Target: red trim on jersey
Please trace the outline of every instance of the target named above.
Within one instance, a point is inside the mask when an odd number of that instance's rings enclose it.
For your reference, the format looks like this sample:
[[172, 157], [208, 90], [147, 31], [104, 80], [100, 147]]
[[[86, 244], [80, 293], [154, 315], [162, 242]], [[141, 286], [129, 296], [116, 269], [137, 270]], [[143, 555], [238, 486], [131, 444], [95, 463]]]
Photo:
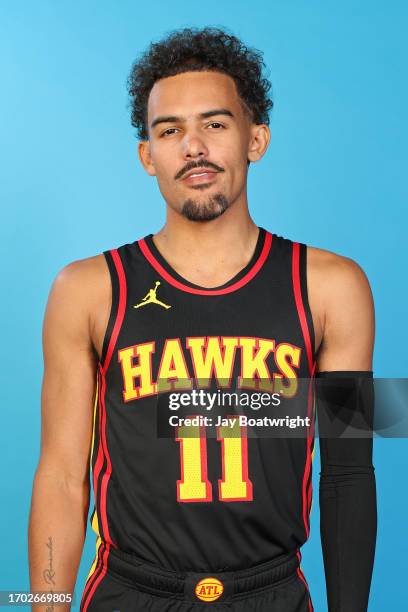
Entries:
[[310, 378], [308, 389], [308, 406], [307, 415], [310, 419], [311, 424], [307, 436], [307, 446], [306, 461], [302, 487], [303, 511], [303, 517], [307, 538], [309, 535], [310, 524], [309, 524], [313, 490], [311, 469], [312, 463], [312, 447], [314, 443], [314, 423], [313, 404], [314, 400], [313, 393], [313, 387], [314, 367], [313, 367], [311, 379]]
[[310, 335], [305, 312], [301, 291], [300, 274], [300, 244], [294, 241], [293, 246], [292, 267], [293, 289], [294, 287], [295, 299], [297, 308], [302, 330], [303, 335], [305, 342], [310, 373], [312, 374], [314, 366], [313, 363], [313, 352]]
[[86, 582], [81, 599], [80, 606], [80, 612], [84, 609], [83, 607], [88, 594], [89, 590], [91, 586], [95, 580], [99, 572], [102, 561], [102, 551], [104, 547], [104, 542], [101, 542], [100, 546], [99, 546], [97, 555], [98, 561], [93, 573], [91, 575]]
[[108, 367], [110, 362], [120, 329], [122, 325], [126, 306], [127, 292], [126, 279], [121, 259], [117, 249], [111, 249], [110, 252], [114, 262], [118, 276], [119, 282], [119, 300], [118, 309], [114, 326], [109, 343], [103, 367], [103, 373], [106, 373]]
[[313, 409], [313, 382], [314, 372], [316, 364], [313, 360], [313, 352], [310, 334], [303, 302], [301, 289], [300, 268], [300, 243], [293, 241], [292, 262], [292, 277], [295, 300], [307, 354], [309, 369], [311, 377], [308, 389], [308, 404], [307, 415], [311, 420], [311, 425], [307, 432], [306, 451], [306, 460], [302, 485], [302, 494], [303, 520], [307, 539], [309, 535], [310, 528], [309, 524], [312, 495], [311, 462], [312, 462], [311, 453], [313, 442], [314, 428]]
[[103, 547], [103, 543], [99, 546], [98, 551], [98, 562], [96, 565], [94, 570], [86, 582], [84, 588], [79, 606], [79, 609], [82, 610], [84, 609], [84, 605], [89, 589], [95, 578], [98, 573], [100, 564], [101, 564], [101, 551]]
[[297, 553], [296, 552], [299, 562], [299, 566], [297, 569], [297, 573], [299, 577], [305, 585], [306, 588], [308, 593], [308, 604], [309, 612], [314, 612], [314, 610], [311, 599], [310, 594], [309, 588], [305, 577], [300, 567], [301, 559], [301, 553], [299, 549], [298, 548]]
[[200, 289], [191, 287], [181, 282], [172, 276], [160, 263], [154, 256], [143, 238], [138, 240], [138, 244], [143, 254], [149, 262], [154, 268], [164, 279], [175, 287], [186, 292], [199, 295], [223, 295], [234, 291], [240, 288], [251, 280], [258, 272], [264, 263], [269, 253], [272, 243], [272, 234], [266, 230], [264, 244], [262, 250], [257, 260], [252, 267], [241, 279], [230, 285], [222, 289]]
[[101, 435], [103, 451], [106, 458], [106, 468], [101, 480], [100, 493], [100, 510], [102, 525], [102, 531], [104, 538], [108, 543], [117, 548], [110, 537], [107, 516], [106, 503], [108, 483], [112, 472], [112, 466], [107, 446], [106, 435], [106, 414], [105, 401], [106, 379], [103, 370], [101, 370], [101, 379], [102, 383], [101, 396], [102, 427]]
[[[93, 595], [97, 587], [105, 575], [107, 570], [107, 563], [108, 557], [110, 550], [110, 544], [106, 542], [106, 548], [103, 553], [102, 558], [102, 562], [100, 568], [99, 574], [93, 582], [91, 587], [86, 597], [85, 603], [81, 611], [82, 612], [86, 612], [87, 610]], [[96, 570], [93, 575], [95, 577]]]
[[[97, 458], [94, 469], [93, 478], [95, 505], [99, 508], [98, 522], [102, 529], [101, 537], [115, 548], [116, 546], [110, 538], [106, 511], [106, 504], [107, 488], [112, 468], [106, 440], [106, 422], [105, 395], [106, 385], [105, 374], [109, 366], [115, 345], [123, 322], [126, 305], [127, 293], [126, 279], [120, 256], [117, 249], [111, 249], [110, 251], [117, 273], [119, 281], [119, 298], [118, 309], [112, 333], [109, 342], [104, 364], [99, 363], [99, 383], [98, 387], [99, 391], [98, 403], [99, 417], [99, 441]], [[98, 492], [98, 479], [103, 467], [105, 458], [106, 458], [106, 469], [102, 476], [100, 490]]]

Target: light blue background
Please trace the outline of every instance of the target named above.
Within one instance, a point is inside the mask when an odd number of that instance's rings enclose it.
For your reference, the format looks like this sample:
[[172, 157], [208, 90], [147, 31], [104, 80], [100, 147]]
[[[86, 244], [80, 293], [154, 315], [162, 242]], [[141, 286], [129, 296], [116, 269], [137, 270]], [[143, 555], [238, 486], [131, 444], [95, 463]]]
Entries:
[[[250, 168], [249, 201], [254, 221], [275, 233], [351, 257], [363, 267], [371, 283], [376, 306], [377, 329], [374, 370], [377, 377], [407, 377], [407, 182], [406, 178], [407, 158], [407, 4], [402, 2], [244, 1], [169, 2], [103, 1], [67, 2], [2, 0], [0, 11], [0, 172], [2, 275], [1, 319], [2, 325], [1, 378], [2, 415], [1, 440], [2, 476], [0, 590], [28, 589], [26, 537], [32, 478], [38, 460], [40, 431], [40, 397], [42, 370], [41, 325], [49, 289], [58, 271], [70, 261], [90, 256], [158, 230], [164, 219], [164, 205], [155, 182], [143, 172], [136, 155], [137, 142], [129, 120], [125, 83], [132, 61], [151, 42], [175, 27], [212, 25], [227, 26], [248, 44], [263, 50], [273, 86], [272, 141], [264, 160]], [[374, 460], [377, 478], [379, 522], [377, 550], [369, 610], [408, 610], [407, 580], [407, 440], [376, 440]], [[310, 539], [303, 549], [303, 566], [317, 612], [326, 610], [325, 587], [320, 543], [318, 496], [319, 453], [317, 444], [314, 463], [314, 498]], [[77, 584], [78, 601], [94, 552], [95, 538], [89, 530]]]

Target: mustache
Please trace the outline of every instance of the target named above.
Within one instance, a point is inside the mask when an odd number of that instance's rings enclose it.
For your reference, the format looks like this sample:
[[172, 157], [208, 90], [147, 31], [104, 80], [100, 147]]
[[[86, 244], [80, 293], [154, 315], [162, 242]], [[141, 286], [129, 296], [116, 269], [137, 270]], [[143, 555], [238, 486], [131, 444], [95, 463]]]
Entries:
[[217, 172], [224, 172], [224, 169], [217, 165], [213, 163], [206, 160], [203, 160], [198, 162], [190, 162], [181, 170], [175, 175], [175, 180], [182, 178], [184, 174], [195, 168], [199, 169], [206, 168], [213, 170]]

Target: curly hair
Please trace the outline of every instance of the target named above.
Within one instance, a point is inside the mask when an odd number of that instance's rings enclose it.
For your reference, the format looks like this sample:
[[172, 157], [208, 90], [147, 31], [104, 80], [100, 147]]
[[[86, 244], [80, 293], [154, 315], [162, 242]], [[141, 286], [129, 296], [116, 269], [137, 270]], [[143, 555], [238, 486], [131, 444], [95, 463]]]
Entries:
[[262, 75], [263, 64], [263, 53], [253, 48], [248, 48], [236, 37], [219, 28], [209, 26], [204, 28], [187, 28], [172, 31], [163, 39], [150, 45], [147, 50], [134, 62], [127, 81], [131, 110], [131, 122], [137, 131], [137, 135], [140, 140], [148, 140], [147, 117], [147, 106], [149, 94], [157, 80], [189, 71], [213, 70], [227, 74], [234, 80], [244, 110], [255, 124], [269, 124], [269, 112], [273, 106], [273, 102], [268, 93], [271, 87], [270, 81]]

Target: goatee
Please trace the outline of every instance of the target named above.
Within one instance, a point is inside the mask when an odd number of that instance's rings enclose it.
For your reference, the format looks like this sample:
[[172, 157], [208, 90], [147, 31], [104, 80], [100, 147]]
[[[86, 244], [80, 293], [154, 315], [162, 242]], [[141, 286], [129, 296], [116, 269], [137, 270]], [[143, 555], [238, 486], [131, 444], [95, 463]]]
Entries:
[[184, 203], [181, 212], [187, 219], [194, 221], [207, 221], [212, 220], [222, 215], [229, 206], [229, 202], [223, 194], [219, 193], [211, 196], [206, 204], [198, 203], [192, 199], [187, 199]]

